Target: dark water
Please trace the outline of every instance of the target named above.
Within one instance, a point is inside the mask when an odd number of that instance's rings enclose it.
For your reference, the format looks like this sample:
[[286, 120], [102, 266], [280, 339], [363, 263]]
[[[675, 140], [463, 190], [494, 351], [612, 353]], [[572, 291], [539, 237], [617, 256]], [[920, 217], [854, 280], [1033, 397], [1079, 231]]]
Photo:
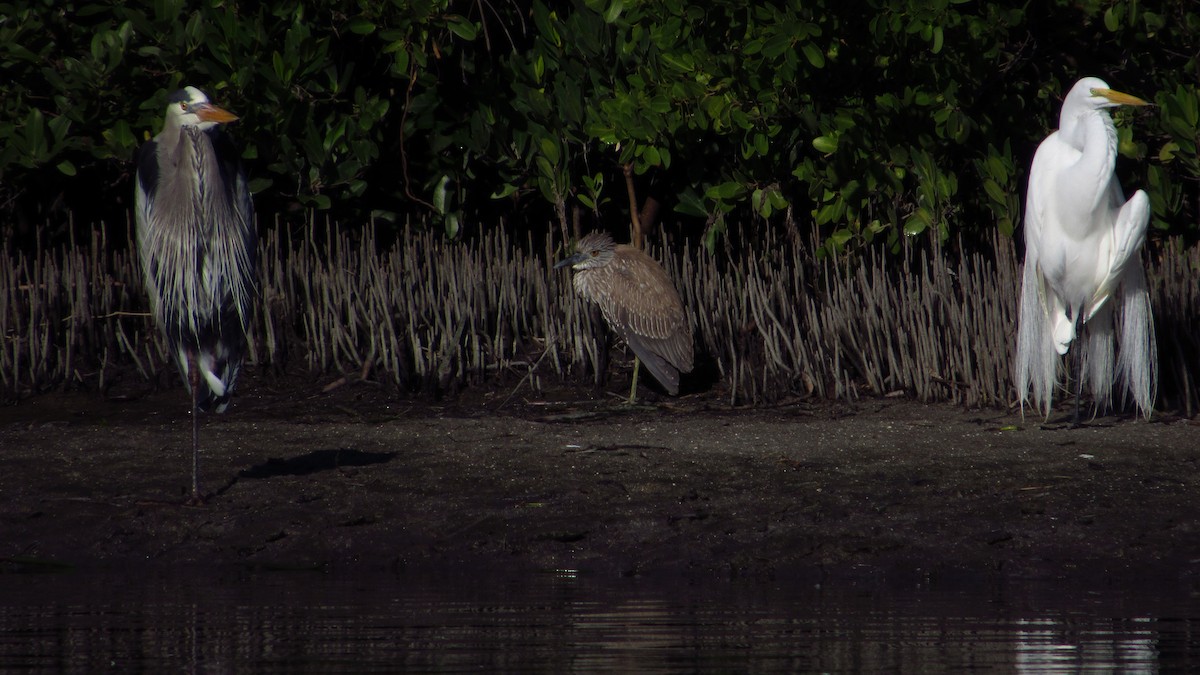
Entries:
[[565, 571], [513, 578], [474, 574], [419, 575], [375, 573], [367, 576], [305, 572], [163, 573], [0, 574], [0, 672], [369, 672], [373, 671], [704, 672], [1146, 672], [1200, 670], [1200, 600], [1188, 591], [1065, 590], [1051, 585], [955, 588], [794, 584], [728, 580], [682, 583], [666, 580], [592, 578]]

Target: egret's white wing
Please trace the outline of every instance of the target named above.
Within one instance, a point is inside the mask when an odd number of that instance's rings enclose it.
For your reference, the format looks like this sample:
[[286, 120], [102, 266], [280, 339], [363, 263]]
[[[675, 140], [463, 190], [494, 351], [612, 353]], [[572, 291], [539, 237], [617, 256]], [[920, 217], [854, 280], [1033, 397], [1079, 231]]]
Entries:
[[[1075, 246], [1062, 225], [1061, 216], [1063, 210], [1061, 200], [1068, 198], [1063, 188], [1064, 177], [1081, 154], [1062, 140], [1060, 132], [1051, 133], [1039, 146], [1031, 167], [1026, 210], [1026, 235], [1027, 247], [1032, 246], [1032, 258], [1037, 267], [1038, 293], [1045, 316], [1046, 328], [1058, 354], [1065, 354], [1075, 337], [1076, 324], [1073, 316], [1068, 317], [1068, 300], [1060, 295]], [[1027, 252], [1027, 265], [1031, 259]]]
[[1048, 180], [1054, 163], [1052, 144], [1058, 143], [1056, 131], [1041, 143], [1036, 152], [1030, 169], [1024, 218], [1024, 233], [1027, 251], [1027, 263], [1031, 251], [1036, 259], [1039, 250], [1048, 204], [1048, 192], [1052, 181]]
[[1041, 266], [1042, 241], [1048, 219], [1050, 175], [1057, 161], [1056, 153], [1052, 146], [1057, 140], [1054, 134], [1039, 146], [1032, 164], [1027, 189], [1023, 228], [1026, 249], [1019, 308], [1017, 349], [1015, 374], [1022, 410], [1031, 397], [1033, 405], [1048, 416], [1051, 397], [1056, 378], [1057, 360], [1050, 345], [1050, 296], [1054, 294], [1047, 289]]
[[1115, 179], [1111, 190], [1116, 203], [1120, 205], [1114, 218], [1111, 233], [1111, 244], [1110, 263], [1107, 272], [1101, 280], [1090, 302], [1087, 316], [1088, 320], [1107, 302], [1116, 286], [1120, 283], [1131, 261], [1136, 263], [1141, 247], [1144, 242], [1150, 216], [1150, 208], [1148, 197], [1144, 191], [1138, 190], [1125, 204], [1120, 204], [1123, 195]]

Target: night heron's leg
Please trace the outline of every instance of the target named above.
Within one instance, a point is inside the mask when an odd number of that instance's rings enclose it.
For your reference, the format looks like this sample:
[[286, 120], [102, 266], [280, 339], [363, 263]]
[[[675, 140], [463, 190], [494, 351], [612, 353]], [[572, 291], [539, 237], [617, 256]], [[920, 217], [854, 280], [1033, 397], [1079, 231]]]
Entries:
[[1071, 422], [1071, 427], [1079, 427], [1081, 418], [1080, 411], [1081, 407], [1080, 403], [1083, 389], [1084, 368], [1082, 352], [1082, 344], [1077, 344], [1075, 351], [1076, 353], [1072, 361], [1074, 361], [1074, 371], [1076, 376], [1074, 409]]
[[632, 406], [636, 401], [636, 394], [640, 362], [639, 358], [635, 355], [634, 368], [629, 402]]
[[189, 350], [188, 355], [188, 367], [189, 383], [191, 391], [192, 445], [192, 460], [193, 478], [191, 502], [199, 504], [202, 500], [200, 495], [198, 474], [199, 454], [199, 417], [198, 402], [200, 382], [199, 364], [195, 353]]

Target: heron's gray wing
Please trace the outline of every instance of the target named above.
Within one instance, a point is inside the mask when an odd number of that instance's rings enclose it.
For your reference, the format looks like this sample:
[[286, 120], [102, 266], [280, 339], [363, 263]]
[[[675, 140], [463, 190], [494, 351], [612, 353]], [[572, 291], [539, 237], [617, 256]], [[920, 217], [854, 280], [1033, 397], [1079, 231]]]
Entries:
[[140, 147], [135, 157], [135, 226], [139, 256], [152, 311], [157, 312], [160, 304], [160, 289], [154, 281], [159, 277], [158, 267], [159, 259], [151, 253], [151, 229], [154, 225], [154, 205], [160, 184], [161, 172], [157, 157], [158, 144], [157, 140], [149, 140]]
[[159, 169], [156, 155], [158, 145], [155, 140], [149, 140], [142, 144], [135, 156], [135, 163], [138, 195], [144, 201], [153, 196], [157, 189], [159, 174]]
[[143, 237], [143, 232], [149, 225], [151, 221], [153, 203], [158, 189], [160, 174], [157, 156], [158, 143], [154, 140], [149, 140], [140, 147], [135, 157], [135, 170], [136, 174], [135, 189], [135, 219], [140, 243]]
[[248, 262], [252, 268], [255, 263], [257, 237], [254, 219], [254, 209], [245, 169], [240, 157], [240, 151], [227, 132], [223, 131], [221, 127], [215, 127], [208, 132], [217, 158], [223, 184], [229, 189], [229, 200], [239, 221], [239, 228], [244, 247], [250, 256]]
[[224, 192], [224, 204], [228, 211], [217, 211], [227, 214], [218, 221], [214, 221], [208, 235], [206, 269], [222, 281], [222, 288], [214, 289], [220, 298], [229, 293], [228, 302], [221, 300], [222, 311], [231, 310], [236, 312], [244, 331], [248, 329], [254, 300], [257, 295], [255, 264], [257, 240], [252, 201], [238, 148], [219, 126], [206, 131], [214, 154], [217, 177]]
[[257, 241], [252, 202], [238, 148], [219, 126], [203, 132], [205, 138], [194, 146], [205, 160], [199, 163], [202, 168], [201, 182], [212, 190], [202, 212], [200, 279], [207, 289], [206, 297], [214, 304], [198, 325], [195, 340], [199, 352], [197, 362], [206, 390], [200, 403], [203, 409], [215, 408], [219, 413], [227, 406], [246, 352], [246, 341], [257, 291], [255, 257]]

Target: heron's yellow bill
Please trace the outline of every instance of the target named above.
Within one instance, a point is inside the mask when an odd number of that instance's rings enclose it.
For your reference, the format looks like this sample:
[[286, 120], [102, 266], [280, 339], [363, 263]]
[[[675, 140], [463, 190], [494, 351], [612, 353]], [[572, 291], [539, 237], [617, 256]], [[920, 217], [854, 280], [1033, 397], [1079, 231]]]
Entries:
[[1093, 96], [1100, 96], [1105, 98], [1111, 102], [1118, 105], [1145, 106], [1150, 104], [1144, 100], [1126, 93], [1104, 88], [1093, 88], [1090, 91]]
[[236, 121], [239, 117], [219, 107], [209, 104], [204, 104], [198, 107], [193, 107], [193, 112], [203, 121], [209, 122], [226, 123]]

